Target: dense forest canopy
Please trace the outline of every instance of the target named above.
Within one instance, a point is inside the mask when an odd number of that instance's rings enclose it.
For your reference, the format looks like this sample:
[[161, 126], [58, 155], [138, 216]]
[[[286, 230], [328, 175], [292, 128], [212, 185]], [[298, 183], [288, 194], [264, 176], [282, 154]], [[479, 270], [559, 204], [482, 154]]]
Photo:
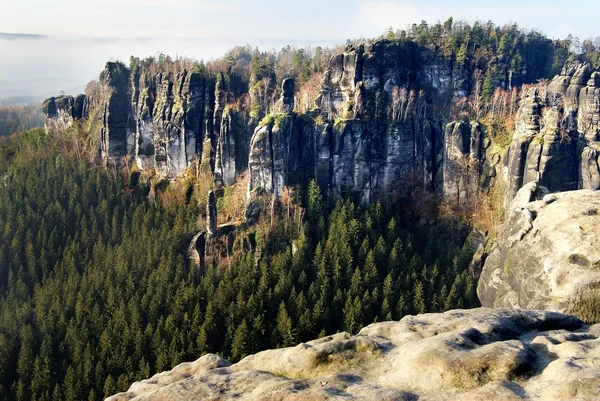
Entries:
[[328, 207], [315, 183], [297, 189], [295, 203], [306, 211], [306, 219], [300, 228], [288, 226], [284, 209], [243, 235], [252, 245], [247, 253], [240, 248], [228, 258], [216, 260], [200, 272], [190, 268], [185, 253], [200, 213], [196, 202], [163, 204], [159, 195], [150, 203], [143, 183], [134, 186], [118, 172], [96, 168], [79, 155], [71, 137], [52, 138], [39, 130], [12, 137], [1, 145], [0, 188], [0, 395], [1, 400], [99, 399], [127, 388], [130, 383], [211, 351], [236, 361], [247, 354], [271, 347], [284, 346], [342, 330], [356, 332], [369, 322], [400, 318], [406, 314], [476, 306], [475, 281], [466, 271], [472, 252], [465, 225], [448, 221], [424, 222], [399, 205], [376, 205], [364, 210], [347, 201]]
[[26, 106], [0, 106], [0, 137], [4, 136], [8, 136], [14, 133], [26, 131], [35, 128], [42, 127], [44, 124], [44, 116], [41, 109], [41, 104], [33, 104]]
[[[559, 72], [567, 60], [590, 61], [595, 68], [600, 66], [600, 37], [581, 40], [570, 35], [564, 39], [549, 39], [540, 31], [523, 29], [516, 24], [497, 26], [492, 21], [469, 23], [449, 18], [446, 22], [430, 25], [424, 21], [403, 29], [395, 29], [391, 27], [378, 38], [348, 40], [346, 45], [358, 45], [370, 40], [410, 41], [427, 48], [440, 50], [446, 55], [453, 55], [457, 62], [485, 71], [503, 57], [508, 59], [510, 67], [515, 73], [524, 74], [529, 83], [540, 79], [551, 78]], [[222, 73], [229, 74], [235, 73], [244, 76], [245, 83], [256, 82], [265, 76], [273, 76], [279, 84], [284, 78], [292, 77], [301, 85], [310, 79], [313, 74], [324, 72], [332, 55], [344, 50], [344, 46], [338, 46], [333, 48], [311, 47], [300, 48], [287, 46], [279, 50], [260, 50], [249, 45], [235, 47], [220, 58], [206, 62], [202, 61], [196, 63], [197, 68], [212, 74]], [[169, 55], [161, 54], [141, 60], [133, 56], [130, 61], [131, 66], [149, 67], [153, 65], [155, 69], [168, 71], [194, 61], [182, 59], [173, 60]]]

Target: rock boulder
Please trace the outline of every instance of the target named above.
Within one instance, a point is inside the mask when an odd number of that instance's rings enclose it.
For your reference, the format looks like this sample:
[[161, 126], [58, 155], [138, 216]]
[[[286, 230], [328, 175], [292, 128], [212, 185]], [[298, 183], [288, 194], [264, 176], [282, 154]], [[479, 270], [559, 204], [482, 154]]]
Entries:
[[482, 305], [490, 307], [506, 307], [566, 311], [588, 321], [600, 322], [600, 251], [598, 240], [600, 236], [600, 191], [582, 190], [545, 195], [541, 201], [536, 194], [544, 191], [533, 191], [529, 185], [522, 188], [512, 204], [496, 245], [486, 260], [478, 286], [478, 294]]

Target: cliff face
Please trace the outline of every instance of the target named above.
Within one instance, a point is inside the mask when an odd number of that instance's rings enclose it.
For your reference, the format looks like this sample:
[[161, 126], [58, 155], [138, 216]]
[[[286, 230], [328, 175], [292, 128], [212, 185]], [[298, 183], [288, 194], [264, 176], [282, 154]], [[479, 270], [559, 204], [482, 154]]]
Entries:
[[206, 87], [204, 77], [200, 74], [184, 71], [176, 74], [170, 73], [147, 74], [129, 70], [119, 63], [108, 63], [100, 78], [101, 91], [98, 99], [94, 99], [102, 111], [101, 155], [105, 161], [119, 162], [121, 157], [134, 158], [141, 169], [154, 168], [161, 177], [173, 177], [182, 173], [200, 150], [204, 135], [203, 128], [205, 107]]
[[74, 121], [85, 117], [84, 111], [85, 95], [80, 95], [76, 97], [68, 96], [51, 97], [45, 100], [42, 106], [42, 110], [46, 117], [45, 126], [46, 131], [56, 131], [69, 127]]
[[[172, 178], [181, 175], [195, 158], [201, 158], [210, 163], [217, 176], [221, 177], [224, 185], [233, 184], [236, 174], [246, 169], [249, 137], [247, 119], [226, 108], [227, 98], [223, 89], [207, 78], [204, 74], [185, 70], [175, 73], [170, 72], [154, 73], [137, 68], [130, 69], [119, 63], [108, 62], [100, 77], [99, 83], [93, 91], [85, 95], [47, 99], [44, 104], [47, 126], [66, 127], [76, 119], [85, 118], [97, 118], [100, 128], [100, 155], [106, 163], [120, 163], [122, 158], [135, 161], [141, 170], [154, 169], [159, 176]], [[218, 159], [218, 168], [215, 168], [215, 159]]]
[[490, 307], [508, 307], [566, 311], [589, 321], [600, 321], [598, 305], [600, 298], [599, 281], [600, 253], [597, 246], [597, 240], [600, 236], [600, 191], [583, 190], [552, 194], [531, 182], [521, 189], [512, 204], [505, 223], [501, 229], [497, 244], [486, 259], [478, 286], [478, 295], [482, 305]]
[[[100, 91], [75, 98], [48, 99], [44, 106], [49, 126], [65, 127], [78, 118], [88, 118], [95, 107], [101, 127], [101, 155], [105, 161], [120, 162], [123, 157], [134, 160], [142, 170], [153, 169], [162, 177], [180, 176], [194, 159], [209, 163], [217, 186], [232, 185], [240, 173], [248, 170], [250, 175], [249, 195], [263, 191], [280, 194], [283, 187], [315, 179], [328, 194], [349, 195], [364, 203], [419, 186], [459, 205], [467, 203], [500, 172], [501, 151], [480, 123], [443, 121], [449, 106], [457, 99], [473, 93], [474, 73], [441, 52], [417, 46], [414, 42], [390, 42], [384, 40], [352, 47], [332, 57], [324, 74], [314, 111], [300, 115], [294, 112], [294, 81], [284, 79], [276, 114], [259, 126], [248, 105], [239, 107], [248, 97], [248, 87], [233, 92], [222, 73], [213, 78], [199, 72], [155, 73], [136, 67], [129, 69], [119, 63], [108, 63], [100, 78]], [[521, 99], [513, 140], [504, 158], [503, 176], [507, 183], [506, 202], [507, 206], [519, 189], [530, 182], [538, 182], [553, 192], [587, 188], [600, 188], [600, 169], [598, 165], [600, 146], [600, 74], [587, 64], [568, 65], [547, 87], [528, 90]], [[494, 60], [495, 81], [508, 90], [514, 80], [500, 59]]]
[[[600, 167], [598, 163], [598, 152], [600, 148], [600, 74], [585, 63], [566, 66], [546, 87], [531, 88], [522, 98], [517, 116], [515, 133], [504, 160], [504, 174], [507, 184], [505, 203], [508, 211], [506, 221], [499, 231], [498, 240], [485, 262], [478, 286], [478, 294], [483, 306], [531, 308], [567, 311], [590, 321], [598, 321], [598, 268], [600, 261], [595, 242], [600, 234], [597, 229], [600, 191], [591, 191], [600, 189]], [[544, 194], [555, 193], [544, 197], [530, 195], [535, 192]]]
[[[312, 116], [290, 116], [257, 129], [251, 142], [250, 157], [251, 192], [260, 189], [279, 194], [283, 185], [292, 185], [300, 179], [314, 179], [324, 188], [340, 196], [350, 195], [364, 203], [416, 186], [453, 198], [460, 202], [476, 191], [481, 177], [486, 185], [495, 172], [494, 166], [484, 169], [485, 154], [490, 142], [476, 123], [471, 130], [470, 124], [451, 123], [448, 127], [435, 110], [446, 106], [453, 97], [463, 97], [470, 92], [470, 74], [450, 58], [406, 44], [381, 41], [376, 43], [347, 48], [345, 52], [332, 57], [321, 84], [321, 92], [316, 101], [318, 108]], [[491, 158], [491, 163], [497, 163], [499, 158]], [[474, 170], [476, 178], [471, 177]]]
[[518, 113], [515, 134], [505, 159], [504, 171], [508, 186], [506, 202], [507, 206], [521, 187], [531, 182], [537, 182], [553, 192], [566, 191], [578, 189], [600, 189], [600, 171], [598, 163], [598, 149], [600, 149], [600, 73], [593, 71], [588, 63], [573, 65], [566, 65], [560, 75], [556, 76], [543, 92], [539, 89], [530, 89], [522, 99]]
[[409, 316], [400, 321], [371, 324], [355, 336], [339, 333], [290, 348], [266, 351], [247, 357], [234, 365], [215, 355], [206, 355], [194, 362], [181, 364], [171, 371], [160, 373], [149, 379], [133, 384], [127, 392], [110, 397], [107, 401], [143, 400], [237, 399], [246, 400], [375, 400], [534, 400], [567, 399], [594, 400], [600, 393], [600, 340], [600, 325], [588, 327], [572, 316], [549, 312], [481, 308], [472, 310]]
[[[153, 169], [162, 177], [177, 177], [196, 159], [209, 163], [217, 186], [232, 185], [240, 173], [250, 170], [250, 193], [265, 191], [280, 195], [283, 185], [293, 185], [315, 179], [327, 193], [350, 195], [364, 203], [417, 186], [464, 201], [475, 191], [483, 172], [495, 172], [495, 167], [484, 168], [486, 139], [484, 130], [474, 127], [465, 131], [447, 127], [440, 111], [448, 105], [453, 97], [464, 97], [471, 92], [472, 74], [449, 57], [411, 42], [401, 43], [380, 41], [346, 49], [331, 59], [316, 100], [317, 109], [301, 116], [294, 112], [294, 82], [290, 78], [283, 81], [278, 109], [281, 113], [260, 126], [247, 108], [235, 106], [246, 94], [229, 90], [222, 73], [212, 79], [199, 72], [155, 73], [135, 66], [130, 69], [119, 63], [108, 63], [100, 78], [99, 89], [86, 95], [81, 118], [97, 118], [101, 128], [101, 156], [107, 162], [120, 163], [122, 159], [135, 160], [140, 169]], [[49, 105], [46, 113], [48, 122], [60, 122], [58, 116]], [[462, 141], [469, 142], [467, 148], [458, 145]], [[477, 170], [475, 180], [468, 175]]]

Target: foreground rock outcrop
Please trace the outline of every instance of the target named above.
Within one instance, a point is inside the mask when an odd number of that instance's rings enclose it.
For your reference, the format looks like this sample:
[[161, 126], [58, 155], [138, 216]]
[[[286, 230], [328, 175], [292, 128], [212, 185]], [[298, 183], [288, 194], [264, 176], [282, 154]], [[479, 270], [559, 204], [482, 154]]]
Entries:
[[574, 314], [588, 321], [600, 321], [600, 222], [600, 191], [583, 190], [550, 194], [544, 188], [531, 183], [521, 189], [513, 202], [495, 247], [487, 258], [478, 285], [478, 294], [482, 305], [492, 307], [507, 307], [564, 311]]
[[109, 401], [142, 400], [186, 400], [199, 399], [222, 400], [322, 400], [329, 399], [360, 400], [560, 400], [597, 400], [600, 394], [600, 325], [588, 326], [573, 316], [550, 312], [482, 308], [471, 310], [457, 310], [444, 313], [408, 316], [398, 322], [375, 323], [365, 328], [356, 336], [340, 333], [291, 348], [265, 351], [248, 357], [234, 365], [215, 355], [206, 355], [194, 362], [181, 364], [172, 370], [132, 385], [128, 392], [109, 397]]

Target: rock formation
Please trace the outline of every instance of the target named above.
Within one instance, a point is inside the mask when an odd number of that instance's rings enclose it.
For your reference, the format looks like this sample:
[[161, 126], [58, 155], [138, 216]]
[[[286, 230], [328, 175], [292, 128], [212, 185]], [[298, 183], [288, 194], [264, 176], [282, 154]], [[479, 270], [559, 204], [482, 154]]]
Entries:
[[[59, 117], [65, 115], [93, 119], [100, 127], [100, 152], [104, 161], [119, 163], [123, 157], [136, 161], [139, 169], [155, 169], [159, 176], [171, 178], [181, 175], [195, 158], [204, 158], [201, 153], [210, 152], [208, 156], [214, 168], [215, 151], [222, 162], [217, 172], [226, 185], [233, 184], [236, 172], [246, 170], [249, 136], [245, 127], [238, 131], [235, 113], [226, 111], [227, 97], [222, 85], [217, 85], [216, 94], [210, 92], [216, 90], [202, 73], [188, 71], [152, 73], [137, 66], [129, 68], [118, 62], [109, 62], [100, 76], [99, 84], [90, 93], [75, 98], [46, 99], [44, 110], [48, 124], [60, 122]], [[210, 145], [206, 150], [204, 144], [206, 138]], [[86, 103], [79, 108], [84, 98]], [[239, 141], [241, 148], [236, 146]]]
[[[468, 202], [480, 188], [485, 188], [496, 175], [502, 153], [478, 122], [443, 122], [444, 109], [455, 99], [467, 96], [472, 92], [473, 74], [453, 58], [435, 50], [420, 47], [412, 41], [398, 42], [381, 40], [348, 47], [341, 53], [333, 56], [323, 76], [315, 109], [301, 115], [294, 112], [294, 80], [287, 78], [282, 81], [281, 96], [274, 108], [278, 113], [268, 116], [259, 124], [266, 107], [262, 104], [246, 105], [245, 100], [250, 93], [250, 102], [257, 101], [256, 94], [246, 83], [236, 86], [230, 82], [237, 78], [219, 73], [216, 77], [186, 70], [154, 73], [137, 65], [127, 68], [122, 63], [108, 63], [100, 78], [100, 90], [75, 99], [48, 99], [44, 107], [49, 125], [66, 126], [79, 117], [96, 119], [101, 126], [101, 153], [105, 161], [135, 160], [141, 170], [153, 169], [162, 177], [172, 178], [181, 175], [195, 158], [209, 164], [217, 187], [233, 185], [241, 172], [250, 171], [249, 195], [263, 191], [278, 195], [284, 186], [316, 180], [327, 195], [350, 196], [365, 203], [419, 186], [459, 204]], [[585, 63], [566, 65], [547, 87], [528, 90], [521, 100], [513, 140], [504, 158], [503, 175], [507, 183], [506, 206], [520, 188], [530, 182], [537, 182], [553, 192], [587, 188], [600, 188], [600, 168], [597, 161], [600, 148], [600, 73]], [[495, 82], [506, 89], [516, 82], [501, 59], [495, 59]], [[251, 110], [255, 105], [261, 110], [255, 116]]]
[[282, 113], [292, 113], [294, 109], [294, 95], [295, 87], [294, 80], [290, 78], [285, 78], [282, 83], [282, 94], [280, 99], [282, 106]]
[[217, 232], [217, 210], [216, 197], [214, 191], [209, 191], [207, 199], [207, 213], [206, 217], [207, 221], [207, 233], [209, 238], [216, 236]]
[[[450, 58], [411, 43], [397, 43], [384, 40], [349, 48], [331, 59], [316, 100], [317, 110], [301, 115], [294, 113], [294, 80], [283, 79], [280, 100], [276, 108], [281, 114], [255, 129], [258, 123], [248, 110], [235, 103], [249, 88], [233, 90], [222, 73], [212, 79], [201, 73], [187, 71], [154, 73], [135, 64], [128, 68], [120, 63], [108, 63], [100, 78], [99, 88], [86, 96], [82, 116], [96, 121], [101, 128], [101, 154], [104, 160], [119, 163], [123, 158], [136, 161], [139, 169], [155, 169], [159, 176], [170, 178], [181, 175], [195, 157], [210, 165], [217, 187], [232, 185], [239, 174], [248, 169], [251, 177], [250, 192], [263, 191], [279, 194], [284, 185], [293, 185], [315, 179], [323, 188], [325, 193], [348, 194], [366, 203], [416, 184], [440, 193], [447, 188], [453, 194], [453, 185], [444, 185], [445, 125], [434, 108], [444, 106], [454, 96], [466, 96], [471, 90], [470, 74]], [[46, 114], [49, 122], [57, 118], [51, 107]], [[473, 130], [478, 136], [477, 143], [483, 143], [483, 131]], [[458, 180], [455, 172], [448, 172], [449, 179]]]
[[597, 245], [600, 234], [600, 191], [583, 190], [551, 194], [531, 183], [521, 189], [512, 204], [496, 245], [487, 258], [478, 285], [478, 294], [482, 305], [490, 307], [506, 307], [566, 311], [588, 321], [600, 321], [600, 250]]
[[356, 400], [540, 400], [561, 399], [596, 400], [600, 395], [600, 325], [587, 326], [575, 317], [549, 312], [481, 308], [405, 317], [401, 321], [371, 324], [355, 336], [339, 333], [290, 348], [266, 351], [247, 357], [234, 365], [215, 355], [206, 355], [194, 362], [181, 364], [173, 369], [132, 385], [128, 392], [109, 397], [106, 401], [177, 400], [203, 399], [220, 400], [318, 400], [333, 399]]
[[464, 96], [470, 92], [468, 75], [462, 68], [446, 58], [415, 50], [408, 44], [380, 41], [355, 47], [349, 46], [344, 52], [333, 57], [322, 81], [320, 94], [316, 101], [318, 109], [305, 116], [291, 115], [292, 98], [288, 93], [293, 87], [291, 80], [284, 80], [282, 91], [283, 116], [273, 118], [272, 122], [256, 129], [251, 141], [249, 162], [250, 180], [249, 193], [260, 190], [280, 194], [282, 186], [315, 179], [324, 190], [342, 196], [350, 195], [364, 203], [417, 186], [453, 198], [463, 195], [459, 202], [466, 202], [479, 185], [487, 186], [496, 173], [495, 165], [500, 161], [499, 151], [487, 157], [491, 142], [477, 123], [471, 124], [452, 123], [445, 129], [444, 122], [435, 119], [435, 107], [446, 103], [454, 96]]
[[482, 127], [478, 122], [469, 123], [461, 122], [452, 122], [446, 126], [445, 137], [445, 146], [443, 154], [443, 193], [445, 198], [457, 204], [465, 204], [478, 193], [480, 189], [489, 187], [491, 181], [497, 174], [497, 166], [500, 161], [500, 150], [492, 145], [491, 139], [486, 137]]
[[61, 130], [71, 126], [74, 120], [78, 120], [84, 117], [84, 109], [85, 95], [80, 95], [75, 97], [64, 95], [56, 98], [54, 97], [49, 98], [44, 101], [42, 106], [42, 110], [46, 117], [45, 126], [46, 132]]
[[[432, 191], [436, 187], [441, 190], [441, 173], [444, 143], [442, 124], [427, 117], [427, 100], [452, 92], [451, 71], [440, 67], [433, 76], [424, 71], [429, 68], [410, 58], [410, 52], [402, 47], [384, 41], [350, 48], [332, 58], [321, 85], [321, 94], [316, 102], [319, 108], [313, 115], [302, 118], [289, 114], [293, 105], [292, 98], [288, 93], [293, 87], [292, 81], [284, 80], [282, 100], [283, 110], [290, 116], [276, 119], [274, 123], [256, 129], [250, 145], [250, 192], [260, 189], [279, 194], [283, 185], [292, 185], [303, 180], [315, 179], [326, 191], [330, 190], [339, 195], [349, 194], [365, 203], [399, 189], [397, 183], [425, 185]], [[406, 94], [406, 101], [400, 105], [401, 91]], [[412, 71], [411, 62], [420, 65], [418, 71]], [[445, 88], [436, 88], [438, 82], [444, 82]], [[425, 96], [425, 89], [429, 90], [430, 95]]]
[[542, 93], [539, 88], [530, 89], [522, 99], [517, 117], [516, 127], [512, 142], [505, 158], [504, 174], [508, 185], [506, 204], [507, 206], [521, 187], [530, 182], [537, 182], [553, 192], [566, 191], [578, 189], [600, 189], [600, 168], [598, 164], [598, 150], [600, 146], [600, 73], [593, 71], [588, 63], [572, 65], [568, 63]]

